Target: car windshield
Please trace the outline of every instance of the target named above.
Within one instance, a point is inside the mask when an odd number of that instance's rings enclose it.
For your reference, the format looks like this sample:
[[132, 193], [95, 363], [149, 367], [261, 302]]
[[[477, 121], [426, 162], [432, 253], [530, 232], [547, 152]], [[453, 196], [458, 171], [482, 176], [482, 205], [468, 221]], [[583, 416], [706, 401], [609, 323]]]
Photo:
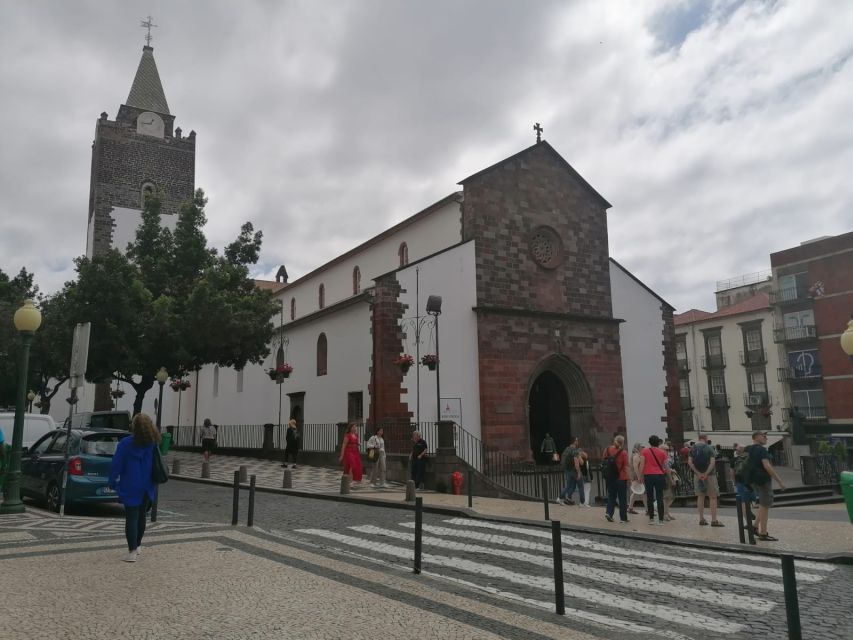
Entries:
[[105, 433], [107, 434], [93, 434], [85, 436], [80, 443], [80, 453], [94, 455], [111, 457], [115, 452], [118, 443], [124, 436], [120, 434]]

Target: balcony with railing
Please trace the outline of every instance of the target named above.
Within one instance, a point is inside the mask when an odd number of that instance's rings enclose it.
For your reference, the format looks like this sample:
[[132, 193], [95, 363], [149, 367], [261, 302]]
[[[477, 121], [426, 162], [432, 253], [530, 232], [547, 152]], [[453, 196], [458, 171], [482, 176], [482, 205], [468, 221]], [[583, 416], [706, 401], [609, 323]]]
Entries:
[[690, 431], [694, 430], [695, 426], [695, 419], [693, 414], [690, 410], [682, 413], [682, 426], [684, 431]]
[[798, 407], [794, 410], [788, 410], [789, 415], [793, 418], [805, 421], [822, 421], [827, 419], [827, 412], [825, 406], [820, 406], [810, 405], [812, 406]]
[[748, 366], [762, 365], [767, 363], [767, 359], [766, 350], [762, 349], [755, 349], [757, 350], [739, 351], [740, 362], [743, 366], [750, 367]]
[[730, 397], [726, 394], [712, 394], [705, 396], [705, 407], [709, 409], [726, 409], [730, 407]]
[[769, 294], [769, 300], [772, 305], [783, 305], [806, 301], [811, 299], [811, 294], [808, 288], [804, 286], [792, 286], [771, 290]]
[[774, 342], [779, 343], [787, 343], [808, 340], [812, 340], [816, 338], [816, 329], [815, 325], [805, 325], [803, 326], [782, 327], [774, 329]]
[[770, 406], [772, 399], [769, 393], [764, 392], [743, 393], [743, 402], [746, 407], [755, 409]]
[[677, 359], [677, 366], [679, 374], [685, 374], [690, 372], [690, 368], [689, 361], [686, 357]]
[[693, 405], [692, 400], [690, 397], [681, 396], [680, 399], [681, 407], [682, 411], [689, 411], [693, 409]]
[[822, 376], [822, 367], [816, 363], [807, 370], [801, 367], [784, 367], [777, 369], [779, 382], [788, 382], [814, 380], [819, 380]]
[[701, 359], [701, 365], [703, 369], [723, 369], [726, 365], [726, 360], [724, 354], [710, 354], [708, 355], [703, 355]]

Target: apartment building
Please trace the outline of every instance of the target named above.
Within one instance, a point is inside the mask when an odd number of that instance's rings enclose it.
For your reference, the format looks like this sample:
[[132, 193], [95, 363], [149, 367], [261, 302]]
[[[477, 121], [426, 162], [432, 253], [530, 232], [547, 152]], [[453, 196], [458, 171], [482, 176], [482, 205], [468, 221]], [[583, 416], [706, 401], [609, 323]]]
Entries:
[[769, 438], [770, 445], [778, 444], [785, 436], [782, 409], [784, 391], [776, 373], [781, 366], [778, 351], [773, 343], [774, 331], [773, 312], [768, 295], [772, 284], [770, 271], [718, 283], [717, 297], [718, 309], [712, 312], [695, 309], [675, 315], [676, 350], [685, 440], [695, 439], [702, 433], [709, 433], [712, 442], [725, 446], [749, 443], [754, 429], [765, 429], [773, 432]]
[[793, 435], [795, 444], [805, 448], [810, 441], [832, 439], [846, 443], [848, 450], [853, 448], [853, 363], [841, 348], [839, 339], [853, 311], [853, 232], [804, 242], [798, 246], [771, 254], [770, 258], [775, 286], [769, 296], [774, 319], [774, 340], [779, 347], [780, 357], [779, 379], [783, 382], [785, 420]]

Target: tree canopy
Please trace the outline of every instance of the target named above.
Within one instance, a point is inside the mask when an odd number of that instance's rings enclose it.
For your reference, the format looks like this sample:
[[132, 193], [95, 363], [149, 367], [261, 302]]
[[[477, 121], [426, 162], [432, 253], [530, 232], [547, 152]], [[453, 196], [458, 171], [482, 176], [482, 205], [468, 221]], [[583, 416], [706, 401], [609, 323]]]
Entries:
[[135, 390], [134, 412], [141, 410], [144, 394], [154, 385], [156, 371], [162, 366], [175, 376], [211, 363], [242, 368], [249, 362], [260, 363], [268, 354], [274, 327], [271, 318], [278, 308], [270, 292], [257, 288], [249, 276], [249, 266], [258, 261], [263, 235], [246, 222], [236, 240], [227, 246], [222, 255], [208, 246], [204, 232], [206, 199], [199, 189], [192, 200], [182, 206], [173, 232], [161, 225], [161, 201], [157, 196], [147, 197], [136, 237], [124, 254], [115, 249], [91, 259], [83, 257], [76, 260], [77, 279], [67, 284], [64, 291], [72, 311], [71, 326], [77, 322], [92, 322], [87, 377], [92, 383], [118, 379]]

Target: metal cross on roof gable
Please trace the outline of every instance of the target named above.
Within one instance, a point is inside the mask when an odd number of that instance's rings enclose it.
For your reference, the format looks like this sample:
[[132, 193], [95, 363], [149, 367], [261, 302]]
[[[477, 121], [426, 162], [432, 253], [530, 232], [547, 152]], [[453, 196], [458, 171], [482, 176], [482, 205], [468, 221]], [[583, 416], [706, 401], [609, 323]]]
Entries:
[[541, 135], [544, 130], [541, 126], [540, 123], [536, 122], [533, 128], [536, 133], [536, 141], [537, 143], [541, 142]]
[[153, 38], [151, 34], [151, 28], [155, 28], [159, 26], [153, 23], [153, 19], [150, 15], [147, 16], [147, 20], [141, 21], [140, 26], [147, 29], [147, 33], [145, 37], [146, 42], [146, 46], [150, 46], [150, 43]]

